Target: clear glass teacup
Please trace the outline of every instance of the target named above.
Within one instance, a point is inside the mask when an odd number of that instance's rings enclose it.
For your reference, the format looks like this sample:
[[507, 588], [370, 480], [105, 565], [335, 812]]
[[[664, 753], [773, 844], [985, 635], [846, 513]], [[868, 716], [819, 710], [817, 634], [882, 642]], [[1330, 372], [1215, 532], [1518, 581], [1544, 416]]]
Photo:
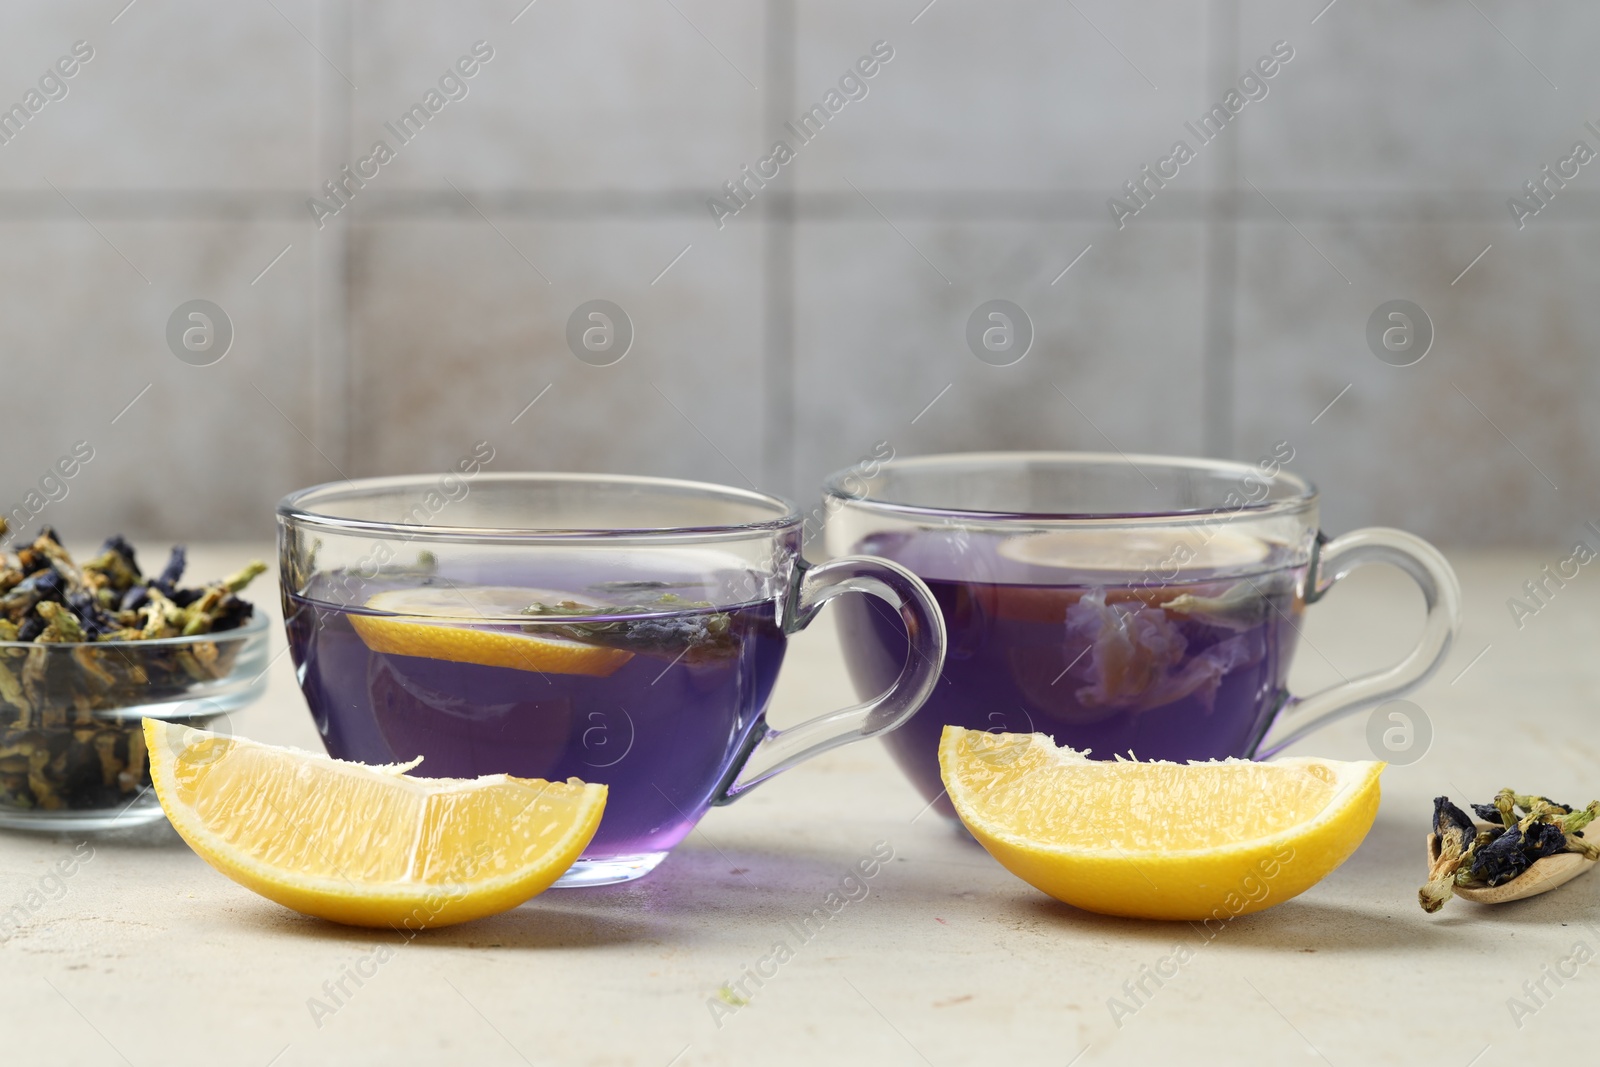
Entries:
[[[1268, 756], [1327, 722], [1413, 690], [1443, 662], [1459, 623], [1459, 584], [1445, 557], [1425, 541], [1399, 530], [1369, 527], [1330, 540], [1318, 529], [1317, 494], [1309, 482], [1283, 469], [1285, 445], [1258, 464], [1162, 457], [1049, 452], [940, 455], [889, 460], [870, 474], [852, 467], [825, 483], [825, 545], [829, 554], [865, 555], [901, 563], [928, 583], [946, 620], [948, 649], [941, 683], [916, 716], [884, 742], [923, 796], [951, 815], [939, 777], [936, 748], [943, 725], [1019, 733], [1041, 732], [1096, 757], [1181, 760]], [[1304, 611], [1350, 570], [1373, 561], [1394, 564], [1415, 580], [1425, 596], [1426, 618], [1418, 644], [1396, 665], [1299, 698], [1285, 684]], [[896, 675], [906, 655], [905, 637], [894, 617], [852, 597], [839, 611], [845, 661], [859, 690], [874, 693]]]
[[[713, 805], [727, 803], [761, 781], [828, 748], [891, 731], [913, 714], [935, 685], [945, 649], [942, 617], [923, 583], [889, 560], [844, 558], [811, 567], [800, 558], [801, 516], [790, 503], [758, 493], [694, 482], [602, 474], [478, 474], [379, 478], [317, 486], [288, 496], [278, 507], [284, 615], [300, 683], [326, 748], [336, 757], [381, 765], [425, 757], [414, 774], [429, 777], [515, 776], [605, 783], [610, 792], [598, 835], [558, 886], [594, 885], [636, 878], [652, 870]], [[911, 653], [882, 690], [862, 703], [779, 731], [766, 725], [765, 712], [790, 634], [805, 627], [826, 601], [848, 590], [876, 597], [910, 635]]]

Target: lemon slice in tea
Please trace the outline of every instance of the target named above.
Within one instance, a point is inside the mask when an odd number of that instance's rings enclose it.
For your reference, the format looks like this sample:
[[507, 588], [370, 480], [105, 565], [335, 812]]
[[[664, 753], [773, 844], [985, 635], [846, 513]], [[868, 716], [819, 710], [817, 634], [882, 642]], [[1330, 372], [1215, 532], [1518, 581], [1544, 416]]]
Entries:
[[[1023, 534], [1008, 538], [997, 547], [999, 555], [1011, 561], [1040, 567], [1139, 575], [1152, 567], [1165, 573], [1180, 565], [1185, 572], [1234, 572], [1266, 563], [1273, 552], [1273, 543], [1258, 538], [1225, 531], [1213, 532], [1199, 545], [1177, 538], [1169, 531], [1125, 529], [1103, 530], [1090, 528]], [[1174, 554], [1181, 548], [1183, 553], [1180, 559]]]
[[486, 624], [533, 618], [520, 613], [534, 602], [555, 603], [572, 599], [570, 594], [538, 589], [503, 586], [443, 585], [391, 590], [375, 594], [364, 606], [385, 615], [349, 614], [349, 619], [358, 636], [374, 652], [507, 668], [550, 674], [609, 676], [634, 656], [630, 651], [550, 635], [526, 633], [518, 630], [484, 628]]

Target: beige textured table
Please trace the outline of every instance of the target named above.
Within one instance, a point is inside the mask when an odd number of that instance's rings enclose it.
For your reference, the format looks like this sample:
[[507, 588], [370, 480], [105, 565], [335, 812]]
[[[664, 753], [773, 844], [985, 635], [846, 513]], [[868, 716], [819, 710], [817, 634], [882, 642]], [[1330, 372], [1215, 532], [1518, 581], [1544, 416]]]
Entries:
[[[1431, 796], [1484, 799], [1505, 784], [1585, 803], [1599, 794], [1600, 578], [1585, 571], [1518, 628], [1505, 602], [1557, 555], [1455, 556], [1466, 590], [1466, 626], [1446, 668], [1415, 697], [1436, 731], [1426, 757], [1385, 772], [1383, 809], [1364, 847], [1324, 882], [1286, 905], [1232, 922], [1209, 942], [1190, 925], [1124, 921], [1075, 912], [1022, 885], [929, 812], [874, 742], [843, 749], [776, 779], [731, 808], [715, 810], [655, 875], [632, 885], [549, 893], [510, 914], [397, 942], [395, 935], [344, 929], [287, 912], [213, 873], [167, 829], [92, 840], [93, 857], [0, 950], [0, 1065], [539, 1064], [641, 1065], [854, 1063], [893, 1064], [1434, 1064], [1457, 1067], [1594, 1058], [1591, 1019], [1600, 999], [1600, 877], [1590, 876], [1544, 898], [1492, 909], [1457, 901], [1430, 918], [1414, 903]], [[1418, 628], [1421, 602], [1404, 582], [1374, 570], [1357, 574], [1312, 612], [1294, 675], [1302, 690], [1385, 662]], [[851, 698], [826, 618], [793, 642], [772, 715], [781, 724]], [[269, 697], [239, 718], [238, 732], [276, 743], [317, 744], [285, 654], [272, 667]], [[24, 898], [81, 840], [0, 835], [0, 912]], [[895, 857], [809, 941], [795, 928], [874, 847]], [[1340, 758], [1368, 758], [1363, 715], [1304, 742], [1298, 750]], [[793, 953], [736, 1010], [717, 995], [782, 941]], [[1182, 943], [1191, 951], [1178, 973], [1133, 1001], [1126, 990]], [[196, 551], [194, 575], [208, 577], [266, 549]], [[330, 1016], [308, 1006], [342, 978], [350, 994]]]

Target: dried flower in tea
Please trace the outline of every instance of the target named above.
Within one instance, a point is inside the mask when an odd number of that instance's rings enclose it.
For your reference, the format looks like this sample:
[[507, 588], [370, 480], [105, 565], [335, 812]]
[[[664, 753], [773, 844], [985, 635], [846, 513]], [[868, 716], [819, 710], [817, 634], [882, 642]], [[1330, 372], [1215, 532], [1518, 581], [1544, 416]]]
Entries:
[[1267, 592], [1257, 581], [1247, 579], [1236, 583], [1217, 596], [1198, 596], [1186, 592], [1159, 605], [1165, 611], [1192, 617], [1213, 625], [1237, 631], [1247, 631], [1259, 625], [1276, 610]]
[[[524, 626], [528, 632], [556, 634], [578, 640], [611, 646], [631, 651], [682, 658], [683, 663], [694, 664], [738, 652], [738, 640], [730, 631], [730, 618], [726, 612], [698, 611], [714, 607], [710, 601], [691, 601], [672, 593], [664, 593], [652, 600], [627, 606], [591, 605], [567, 599], [553, 604], [535, 602], [522, 610], [523, 614], [536, 617], [602, 617], [581, 622]], [[616, 619], [608, 617], [620, 615], [644, 617]]]
[[[1087, 644], [1093, 651], [1086, 671], [1090, 684], [1078, 688], [1074, 694], [1082, 706], [1140, 712], [1164, 706], [1196, 694], [1209, 712], [1223, 677], [1237, 668], [1258, 662], [1267, 652], [1261, 632], [1233, 634], [1189, 658], [1187, 637], [1164, 611], [1185, 598], [1180, 597], [1158, 608], [1107, 603], [1103, 589], [1083, 596], [1066, 610], [1065, 629], [1069, 642]], [[1197, 605], [1200, 598], [1188, 597]]]

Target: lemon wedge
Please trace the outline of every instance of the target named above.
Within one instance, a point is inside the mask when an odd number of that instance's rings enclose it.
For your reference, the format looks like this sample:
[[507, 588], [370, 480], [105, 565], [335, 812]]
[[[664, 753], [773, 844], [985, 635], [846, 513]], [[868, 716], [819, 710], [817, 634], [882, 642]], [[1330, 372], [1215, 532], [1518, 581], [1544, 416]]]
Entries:
[[1010, 872], [1058, 900], [1097, 913], [1154, 919], [1224, 920], [1281, 903], [1314, 885], [1344, 861], [1364, 839], [1378, 812], [1380, 763], [1289, 758], [1268, 762], [1233, 760], [1193, 763], [1096, 761], [1069, 748], [1058, 748], [1046, 734], [992, 734], [946, 725], [938, 752], [942, 778], [958, 816], [975, 838]]
[[557, 602], [571, 598], [565, 593], [517, 587], [448, 585], [391, 590], [375, 594], [364, 606], [385, 615], [350, 614], [348, 618], [359, 637], [374, 652], [524, 670], [539, 673], [607, 677], [632, 658], [631, 651], [554, 637], [463, 624], [519, 618], [522, 610], [536, 601]]
[[470, 780], [410, 778], [403, 773], [416, 764], [376, 767], [263, 744], [146, 718], [143, 725], [155, 791], [173, 827], [206, 862], [241, 885], [296, 911], [350, 925], [417, 929], [449, 925], [511, 909], [547, 888], [571, 866], [596, 833], [605, 804], [607, 787], [573, 780], [557, 783], [495, 775]]

